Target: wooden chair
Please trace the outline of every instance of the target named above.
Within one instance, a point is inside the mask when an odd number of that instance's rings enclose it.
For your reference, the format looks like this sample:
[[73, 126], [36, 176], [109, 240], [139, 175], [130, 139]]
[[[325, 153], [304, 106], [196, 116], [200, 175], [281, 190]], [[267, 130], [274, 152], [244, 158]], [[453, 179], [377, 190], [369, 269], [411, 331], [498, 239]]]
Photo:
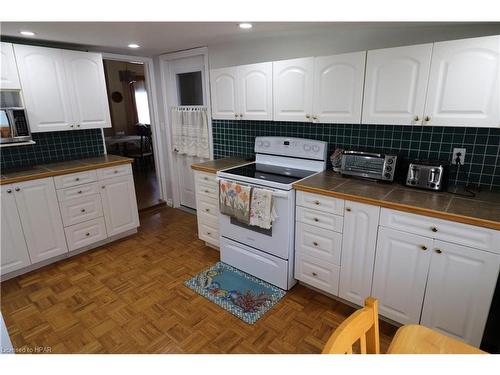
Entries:
[[365, 307], [356, 311], [350, 316], [336, 329], [327, 342], [323, 350], [322, 354], [353, 354], [352, 347], [359, 339], [361, 354], [380, 354], [380, 349], [378, 315], [378, 301], [371, 297], [367, 297], [365, 301]]

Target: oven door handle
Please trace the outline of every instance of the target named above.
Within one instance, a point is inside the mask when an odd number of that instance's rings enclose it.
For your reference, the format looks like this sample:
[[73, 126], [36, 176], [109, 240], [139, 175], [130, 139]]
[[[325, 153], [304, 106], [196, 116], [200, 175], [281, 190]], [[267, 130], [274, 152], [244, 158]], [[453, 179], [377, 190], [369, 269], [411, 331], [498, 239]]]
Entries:
[[267, 190], [273, 191], [273, 196], [279, 198], [287, 198], [288, 196], [288, 191], [277, 190], [267, 187], [261, 187], [253, 186], [248, 184], [242, 183], [232, 180], [225, 179], [220, 177], [216, 177], [216, 181], [219, 186], [219, 181], [223, 180], [239, 184], [239, 185], [260, 188]]

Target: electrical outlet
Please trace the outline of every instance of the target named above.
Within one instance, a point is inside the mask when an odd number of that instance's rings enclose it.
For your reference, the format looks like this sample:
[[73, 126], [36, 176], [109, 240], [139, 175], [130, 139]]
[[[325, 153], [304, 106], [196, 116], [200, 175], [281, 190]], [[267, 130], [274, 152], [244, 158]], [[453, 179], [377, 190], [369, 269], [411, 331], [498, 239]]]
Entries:
[[464, 165], [466, 150], [465, 148], [455, 148], [453, 149], [452, 164], [457, 164], [456, 160], [458, 155], [459, 154], [460, 154], [459, 159], [460, 157], [460, 164], [463, 165]]

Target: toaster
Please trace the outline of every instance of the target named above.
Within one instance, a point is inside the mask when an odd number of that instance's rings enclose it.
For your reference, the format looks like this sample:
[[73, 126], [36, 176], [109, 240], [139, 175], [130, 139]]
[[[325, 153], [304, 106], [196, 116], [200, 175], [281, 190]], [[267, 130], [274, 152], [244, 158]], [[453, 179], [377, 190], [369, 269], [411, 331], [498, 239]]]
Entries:
[[448, 177], [448, 164], [444, 162], [424, 160], [414, 160], [408, 164], [408, 170], [406, 178], [406, 184], [407, 186], [431, 190], [440, 191], [445, 189]]

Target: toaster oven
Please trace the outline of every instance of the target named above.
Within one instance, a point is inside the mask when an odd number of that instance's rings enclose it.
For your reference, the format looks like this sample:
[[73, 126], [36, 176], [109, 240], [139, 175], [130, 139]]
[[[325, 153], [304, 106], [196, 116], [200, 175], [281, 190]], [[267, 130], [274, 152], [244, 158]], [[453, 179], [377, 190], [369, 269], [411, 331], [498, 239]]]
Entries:
[[393, 182], [396, 166], [397, 156], [374, 153], [355, 151], [345, 151], [342, 153], [340, 173], [344, 175], [348, 175]]
[[18, 107], [9, 107], [7, 108], [0, 108], [0, 143], [4, 144], [7, 143], [13, 143], [30, 141], [32, 139], [27, 117], [24, 108]]

